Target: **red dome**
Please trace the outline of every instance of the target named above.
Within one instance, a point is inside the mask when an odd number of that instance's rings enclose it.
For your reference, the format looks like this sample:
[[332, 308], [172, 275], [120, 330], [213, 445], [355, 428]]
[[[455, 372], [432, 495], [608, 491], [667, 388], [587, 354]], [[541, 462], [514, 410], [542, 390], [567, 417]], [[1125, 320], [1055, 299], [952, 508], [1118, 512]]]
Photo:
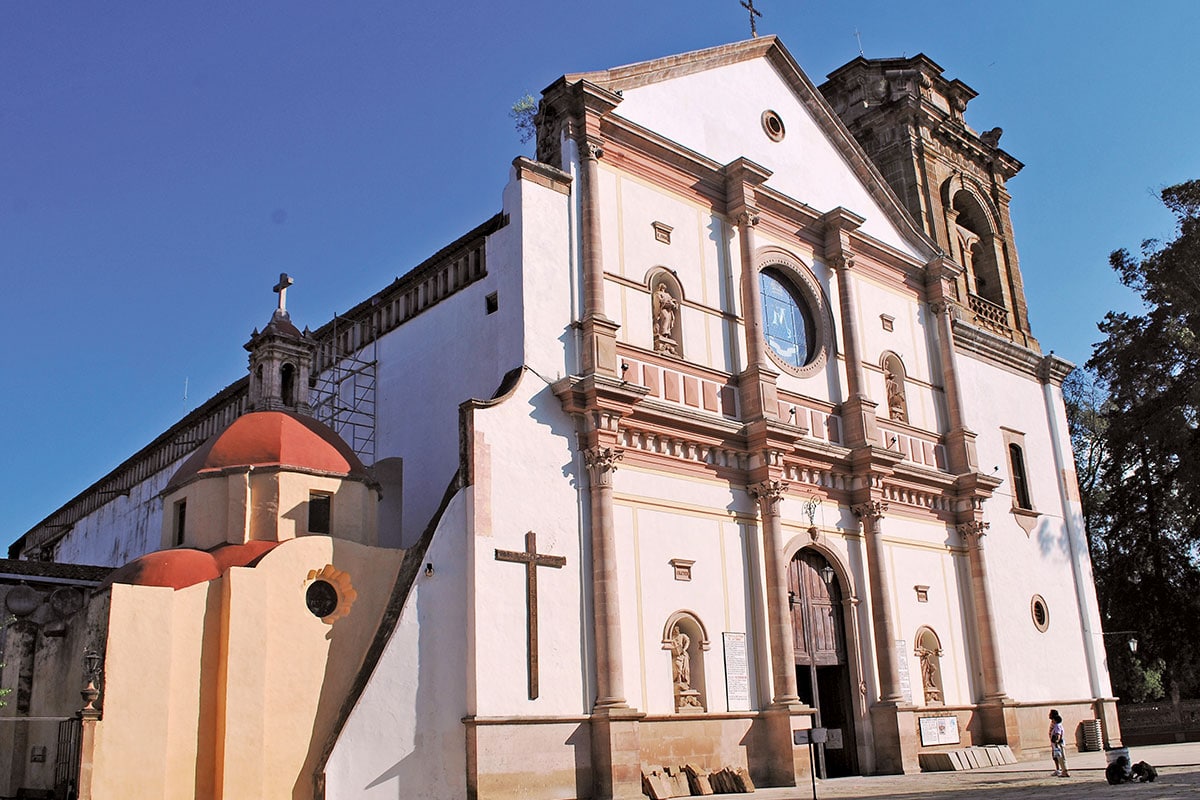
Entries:
[[176, 590], [218, 578], [234, 566], [252, 566], [263, 555], [280, 543], [271, 541], [253, 541], [248, 543], [222, 545], [210, 551], [185, 548], [157, 551], [140, 557], [117, 569], [105, 579], [103, 586], [118, 583], [145, 586], [169, 587]]
[[280, 411], [246, 413], [210, 439], [188, 458], [172, 477], [164, 491], [170, 492], [197, 477], [237, 467], [282, 467], [369, 480], [367, 470], [348, 445], [329, 427], [311, 417]]

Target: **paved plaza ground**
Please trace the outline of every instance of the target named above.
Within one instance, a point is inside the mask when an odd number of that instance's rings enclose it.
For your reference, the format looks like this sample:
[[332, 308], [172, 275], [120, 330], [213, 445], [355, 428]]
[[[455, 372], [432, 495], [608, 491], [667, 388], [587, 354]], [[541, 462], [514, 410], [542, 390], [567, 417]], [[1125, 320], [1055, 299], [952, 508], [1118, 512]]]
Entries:
[[[1200, 798], [1200, 743], [1130, 748], [1132, 762], [1145, 760], [1159, 769], [1159, 778], [1153, 783], [1109, 786], [1104, 779], [1105, 754], [1101, 752], [1071, 754], [1069, 758], [1070, 778], [1057, 778], [1052, 775], [1053, 765], [1049, 759], [961, 772], [922, 773], [907, 775], [842, 778], [816, 782], [816, 798], [919, 798], [923, 800], [980, 797], [1022, 800], [1029, 798], [1052, 798], [1056, 800], [1163, 800], [1179, 798]], [[793, 788], [760, 789], [753, 796], [759, 800], [807, 800], [813, 796], [811, 785], [806, 784]]]

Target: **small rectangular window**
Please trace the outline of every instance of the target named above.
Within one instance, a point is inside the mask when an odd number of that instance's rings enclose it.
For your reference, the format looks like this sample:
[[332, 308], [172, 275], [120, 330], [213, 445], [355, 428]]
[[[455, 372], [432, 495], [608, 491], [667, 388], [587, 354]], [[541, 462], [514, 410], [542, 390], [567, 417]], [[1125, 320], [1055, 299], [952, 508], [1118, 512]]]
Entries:
[[316, 534], [330, 534], [331, 509], [331, 495], [324, 493], [312, 492], [309, 497], [308, 512], [308, 532]]
[[1012, 473], [1014, 501], [1019, 508], [1032, 511], [1032, 507], [1022, 449], [1016, 444], [1009, 444], [1009, 450], [1011, 475]]
[[174, 542], [175, 546], [180, 546], [184, 542], [186, 518], [186, 499], [177, 501], [175, 505], [174, 524]]
[[485, 297], [485, 305], [486, 313], [490, 315], [498, 310], [498, 292], [492, 292]]

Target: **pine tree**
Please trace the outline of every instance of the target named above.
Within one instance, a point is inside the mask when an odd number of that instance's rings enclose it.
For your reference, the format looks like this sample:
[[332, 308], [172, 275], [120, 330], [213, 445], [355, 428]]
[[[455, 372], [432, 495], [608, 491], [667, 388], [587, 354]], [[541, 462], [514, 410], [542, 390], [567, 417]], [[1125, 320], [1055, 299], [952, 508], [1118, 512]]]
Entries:
[[1108, 397], [1087, 399], [1084, 376], [1071, 389], [1071, 416], [1102, 611], [1108, 630], [1135, 630], [1139, 643], [1136, 659], [1117, 654], [1116, 640], [1108, 642], [1115, 689], [1129, 700], [1156, 699], [1155, 695], [1200, 696], [1200, 180], [1165, 188], [1161, 198], [1178, 220], [1178, 236], [1166, 244], [1151, 240], [1142, 243], [1140, 258], [1120, 249], [1109, 260], [1123, 283], [1142, 297], [1144, 314], [1109, 313], [1099, 327], [1105, 337], [1087, 364]]

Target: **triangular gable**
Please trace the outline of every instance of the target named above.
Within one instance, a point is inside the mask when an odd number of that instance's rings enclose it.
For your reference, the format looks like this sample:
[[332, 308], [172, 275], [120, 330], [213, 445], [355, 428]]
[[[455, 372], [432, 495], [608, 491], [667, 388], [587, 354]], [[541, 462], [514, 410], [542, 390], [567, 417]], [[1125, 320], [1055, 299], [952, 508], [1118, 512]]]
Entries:
[[[823, 212], [841, 206], [867, 218], [861, 231], [923, 262], [937, 255], [940, 249], [918, 227], [875, 166], [775, 35], [604, 70], [564, 76], [567, 83], [585, 80], [624, 97], [613, 113], [722, 164], [743, 156], [774, 171], [765, 185]], [[781, 115], [788, 130], [782, 142], [771, 142], [761, 131], [759, 115], [769, 107]], [[721, 103], [721, 110], [714, 114], [713, 103]]]

